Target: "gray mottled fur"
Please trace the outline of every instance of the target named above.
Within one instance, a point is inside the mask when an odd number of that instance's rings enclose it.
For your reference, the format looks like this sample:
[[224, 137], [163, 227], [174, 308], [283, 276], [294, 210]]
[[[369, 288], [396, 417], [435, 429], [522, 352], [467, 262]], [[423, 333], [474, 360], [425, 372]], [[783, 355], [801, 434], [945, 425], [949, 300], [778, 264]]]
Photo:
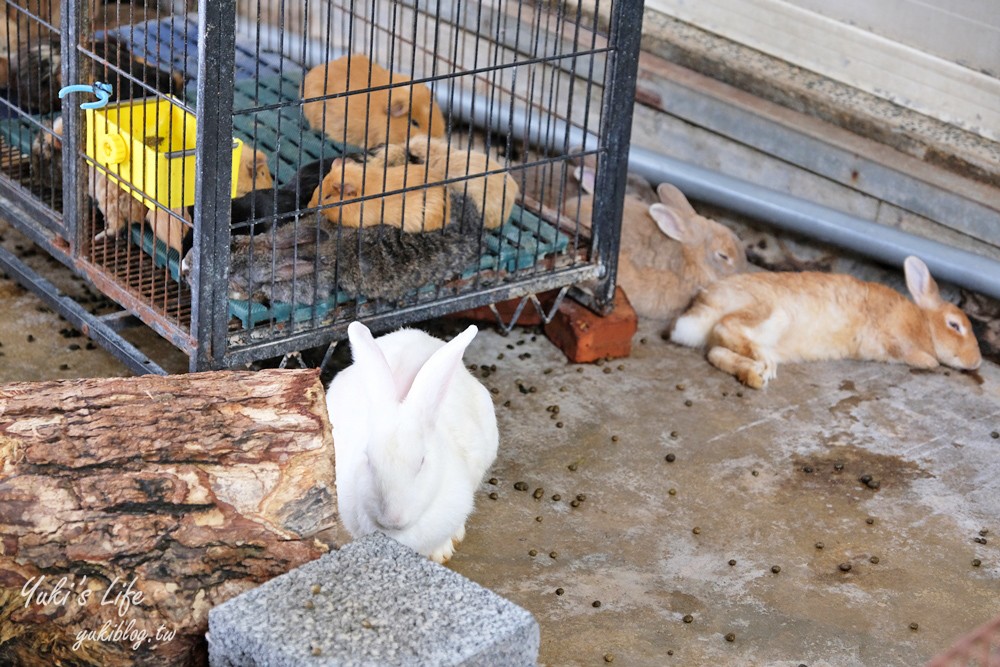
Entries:
[[451, 192], [451, 221], [438, 232], [406, 233], [396, 228], [383, 225], [361, 228], [349, 228], [336, 225], [321, 216], [311, 216], [308, 223], [284, 226], [255, 237], [233, 237], [230, 276], [230, 297], [240, 299], [255, 298], [308, 305], [328, 298], [337, 284], [342, 292], [352, 297], [361, 296], [393, 301], [424, 285], [441, 283], [456, 276], [477, 260], [480, 248], [481, 215], [468, 197], [456, 192]]

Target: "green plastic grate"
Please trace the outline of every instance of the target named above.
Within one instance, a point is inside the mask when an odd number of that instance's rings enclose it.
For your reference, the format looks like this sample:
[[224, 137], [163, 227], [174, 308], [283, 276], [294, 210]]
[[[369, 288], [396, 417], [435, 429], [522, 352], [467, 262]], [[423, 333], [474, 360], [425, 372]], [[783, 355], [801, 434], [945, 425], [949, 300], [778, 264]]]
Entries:
[[[299, 104], [303, 68], [293, 64], [282, 70], [290, 61], [271, 58], [252, 68], [239, 68], [245, 53], [254, 53], [254, 45], [237, 42], [237, 68], [234, 95], [234, 135], [269, 156], [269, 167], [276, 183], [282, 186], [304, 165], [321, 158], [335, 157], [359, 149], [343, 145], [308, 127]], [[478, 262], [460, 274], [467, 280], [482, 271], [512, 273], [533, 267], [545, 256], [564, 252], [570, 240], [554, 226], [516, 205], [510, 218], [503, 226], [484, 235], [484, 253]], [[266, 305], [257, 302], [230, 300], [229, 311], [246, 330], [268, 322], [304, 321], [324, 316], [338, 305], [354, 299], [338, 292], [326, 300], [310, 306], [277, 302]], [[142, 30], [125, 31], [118, 37], [133, 40], [138, 53], [146, 55], [152, 64], [157, 64], [159, 53], [189, 53], [176, 47], [183, 43], [193, 48], [197, 33], [194, 21], [165, 21], [144, 23]], [[135, 224], [130, 231], [130, 240], [152, 257], [157, 267], [166, 267], [173, 280], [180, 281], [180, 255], [155, 238], [150, 229]], [[28, 154], [40, 117], [0, 118], [0, 137]], [[433, 295], [437, 286], [427, 285], [404, 297], [404, 301]], [[188, 84], [185, 95], [192, 104], [196, 103], [196, 84]], [[162, 66], [182, 67], [184, 62], [162, 62]]]

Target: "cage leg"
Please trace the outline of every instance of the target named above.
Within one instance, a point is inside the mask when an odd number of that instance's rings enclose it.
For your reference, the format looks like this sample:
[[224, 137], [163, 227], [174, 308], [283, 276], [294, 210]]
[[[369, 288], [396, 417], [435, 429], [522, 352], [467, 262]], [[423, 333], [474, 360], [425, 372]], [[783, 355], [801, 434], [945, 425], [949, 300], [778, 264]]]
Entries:
[[70, 325], [79, 330], [122, 362], [135, 374], [154, 374], [164, 375], [168, 373], [120, 335], [102, 319], [90, 313], [75, 301], [63, 293], [54, 285], [25, 264], [11, 252], [0, 246], [0, 267], [21, 285], [35, 294], [60, 315], [64, 317]]

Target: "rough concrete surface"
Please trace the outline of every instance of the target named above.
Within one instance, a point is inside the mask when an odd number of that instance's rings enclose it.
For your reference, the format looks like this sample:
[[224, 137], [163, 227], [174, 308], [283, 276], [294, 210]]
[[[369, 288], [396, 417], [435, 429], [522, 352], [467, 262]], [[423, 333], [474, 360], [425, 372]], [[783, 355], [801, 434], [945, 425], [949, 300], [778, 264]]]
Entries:
[[535, 664], [539, 648], [539, 627], [529, 613], [492, 592], [423, 557], [389, 537], [376, 533], [355, 541], [215, 607], [209, 614], [210, 665], [221, 667], [295, 667], [306, 664], [319, 666], [418, 665], [478, 667], [504, 667]]
[[[661, 341], [656, 326], [642, 322], [631, 358], [602, 365], [571, 366], [545, 338], [522, 330], [507, 337], [483, 331], [466, 353], [466, 363], [498, 367], [482, 381], [495, 389], [501, 436], [500, 455], [491, 473], [498, 484], [483, 483], [466, 536], [450, 567], [533, 612], [541, 627], [541, 663], [548, 665], [599, 665], [610, 655], [620, 665], [918, 666], [962, 634], [1000, 613], [1000, 439], [990, 435], [1000, 429], [1000, 368], [986, 362], [978, 377], [944, 369], [926, 372], [880, 363], [836, 362], [783, 366], [767, 390], [753, 391], [709, 366], [699, 353]], [[67, 350], [74, 341], [57, 333], [66, 325], [9, 281], [0, 280], [0, 305], [8, 315], [0, 320], [0, 381], [125, 374], [125, 370], [101, 350]], [[866, 473], [881, 484], [875, 491], [857, 481]], [[179, 354], [173, 368], [185, 368]]]
[[[642, 324], [631, 359], [602, 366], [569, 367], [544, 341], [517, 345], [497, 362], [492, 334], [483, 337], [467, 354], [467, 362], [498, 365], [485, 383], [499, 388], [500, 456], [492, 472], [498, 484], [484, 483], [466, 540], [451, 566], [532, 611], [541, 623], [543, 664], [601, 664], [606, 653], [625, 665], [920, 665], [962, 633], [1000, 613], [1000, 554], [995, 543], [1000, 513], [1000, 440], [990, 435], [1000, 427], [1000, 371], [989, 363], [975, 376], [947, 370], [920, 373], [903, 366], [855, 362], [785, 365], [766, 390], [750, 391], [708, 365], [698, 352], [662, 342], [652, 324]], [[868, 474], [881, 485], [874, 491], [858, 481]], [[574, 509], [570, 504], [580, 493], [587, 498]], [[973, 542], [985, 528], [987, 545]], [[545, 408], [559, 405], [555, 420]]]

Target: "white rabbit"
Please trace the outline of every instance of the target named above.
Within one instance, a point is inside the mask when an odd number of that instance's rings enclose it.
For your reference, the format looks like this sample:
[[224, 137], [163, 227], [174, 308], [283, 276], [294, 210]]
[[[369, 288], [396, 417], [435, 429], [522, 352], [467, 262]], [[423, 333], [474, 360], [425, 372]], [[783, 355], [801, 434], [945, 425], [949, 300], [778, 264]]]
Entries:
[[438, 562], [446, 562], [464, 537], [466, 520], [473, 508], [473, 494], [496, 456], [499, 438], [493, 401], [487, 389], [468, 372], [461, 360], [465, 350], [478, 331], [473, 325], [447, 343], [418, 330], [403, 329], [375, 339], [364, 325], [356, 321], [347, 328], [354, 362], [335, 377], [326, 396], [333, 431], [339, 511], [345, 526], [354, 537], [380, 531]]

